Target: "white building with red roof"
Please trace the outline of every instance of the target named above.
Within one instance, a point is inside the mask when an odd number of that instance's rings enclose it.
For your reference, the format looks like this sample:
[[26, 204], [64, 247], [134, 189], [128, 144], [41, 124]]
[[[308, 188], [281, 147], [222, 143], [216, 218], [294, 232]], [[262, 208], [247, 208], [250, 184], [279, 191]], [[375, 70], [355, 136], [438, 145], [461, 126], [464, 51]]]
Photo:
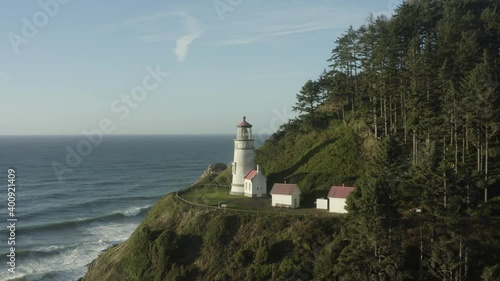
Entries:
[[300, 205], [300, 197], [301, 191], [296, 184], [289, 184], [285, 183], [275, 183], [270, 193], [272, 197], [272, 206], [275, 207], [298, 208]]
[[329, 204], [329, 211], [332, 213], [347, 213], [347, 210], [345, 209], [346, 203], [346, 199], [349, 195], [355, 188], [356, 187], [350, 187], [346, 186], [342, 185], [344, 186], [332, 186], [328, 194]]
[[258, 165], [257, 164], [257, 169], [253, 169], [248, 172], [244, 178], [244, 195], [248, 197], [265, 197], [267, 192], [267, 182], [266, 178]]

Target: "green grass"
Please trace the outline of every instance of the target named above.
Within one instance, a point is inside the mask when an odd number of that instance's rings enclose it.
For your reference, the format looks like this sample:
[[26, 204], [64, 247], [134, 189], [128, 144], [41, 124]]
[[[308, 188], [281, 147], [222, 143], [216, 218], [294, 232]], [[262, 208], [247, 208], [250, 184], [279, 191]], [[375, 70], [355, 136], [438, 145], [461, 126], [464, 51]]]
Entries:
[[191, 202], [201, 204], [212, 206], [218, 206], [219, 203], [223, 203], [229, 200], [236, 199], [251, 199], [246, 197], [242, 195], [230, 195], [228, 190], [223, 188], [215, 187], [207, 187], [205, 188], [200, 188], [189, 190], [185, 193], [181, 194], [181, 197]]
[[185, 192], [178, 195], [189, 202], [211, 206], [219, 206], [219, 203], [226, 204], [227, 209], [243, 211], [250, 211], [245, 214], [269, 214], [274, 215], [278, 214], [315, 215], [344, 216], [341, 214], [332, 214], [325, 210], [319, 210], [313, 207], [309, 206], [296, 209], [281, 208], [271, 207], [271, 197], [261, 198], [251, 198], [240, 195], [230, 195], [227, 189], [216, 187], [200, 187], [189, 189]]
[[367, 161], [373, 151], [373, 144], [366, 127], [361, 125], [353, 126], [334, 121], [328, 127], [322, 130], [300, 131], [303, 129], [290, 130], [274, 135], [261, 147], [257, 151], [257, 163], [261, 165], [268, 179], [268, 192], [271, 188], [273, 183], [285, 181], [298, 184], [302, 192], [304, 206], [311, 206], [316, 198], [325, 197], [331, 185], [354, 185], [363, 172]]
[[[311, 130], [299, 127], [294, 130], [290, 129], [274, 135], [256, 151], [256, 162], [262, 167], [268, 181], [267, 191], [269, 193], [274, 183], [285, 181], [298, 184], [303, 196], [301, 206], [308, 207], [314, 207], [315, 199], [326, 196], [330, 186], [343, 184], [350, 185], [355, 185], [358, 178], [364, 173], [364, 169], [376, 146], [376, 142], [370, 137], [369, 130], [363, 123], [354, 121], [348, 124], [332, 121], [326, 128], [319, 130]], [[216, 206], [219, 202], [236, 198], [228, 195], [232, 178], [230, 167], [218, 175], [205, 179], [189, 189], [188, 193], [184, 197], [196, 203]], [[207, 186], [215, 186], [220, 188], [215, 190], [206, 190]], [[190, 193], [196, 189], [201, 193]], [[235, 203], [234, 208], [242, 208]]]

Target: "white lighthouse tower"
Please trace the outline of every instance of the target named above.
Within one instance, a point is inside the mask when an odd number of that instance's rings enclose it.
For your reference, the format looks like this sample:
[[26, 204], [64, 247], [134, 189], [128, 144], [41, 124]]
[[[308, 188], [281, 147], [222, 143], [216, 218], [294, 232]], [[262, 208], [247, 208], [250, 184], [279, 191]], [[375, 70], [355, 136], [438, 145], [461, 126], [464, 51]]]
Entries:
[[234, 160], [232, 164], [232, 176], [231, 195], [244, 195], [244, 178], [250, 170], [255, 169], [256, 165], [255, 161], [254, 140], [252, 136], [252, 125], [246, 122], [246, 117], [243, 117], [243, 121], [237, 125], [237, 133], [236, 138], [234, 141]]

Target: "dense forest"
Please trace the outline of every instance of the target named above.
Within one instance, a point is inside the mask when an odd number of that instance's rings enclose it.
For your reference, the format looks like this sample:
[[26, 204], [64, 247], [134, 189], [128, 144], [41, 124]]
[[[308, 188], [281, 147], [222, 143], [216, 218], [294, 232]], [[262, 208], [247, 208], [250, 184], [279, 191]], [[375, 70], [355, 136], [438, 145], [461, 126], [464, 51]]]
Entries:
[[331, 280], [500, 280], [500, 215], [499, 211], [500, 179], [500, 100], [499, 96], [500, 52], [500, 2], [491, 0], [450, 1], [444, 0], [406, 1], [398, 7], [391, 19], [383, 16], [368, 18], [366, 24], [356, 29], [351, 27], [336, 40], [328, 68], [314, 81], [307, 81], [298, 95], [295, 110], [302, 115], [283, 126], [281, 131], [270, 140], [275, 141], [292, 132], [310, 132], [326, 130], [333, 124], [345, 124], [349, 127], [360, 123], [369, 128], [369, 138], [377, 140], [376, 148], [360, 174], [352, 182], [357, 188], [348, 200], [349, 215], [342, 232], [330, 245], [330, 253], [321, 260], [316, 276]]

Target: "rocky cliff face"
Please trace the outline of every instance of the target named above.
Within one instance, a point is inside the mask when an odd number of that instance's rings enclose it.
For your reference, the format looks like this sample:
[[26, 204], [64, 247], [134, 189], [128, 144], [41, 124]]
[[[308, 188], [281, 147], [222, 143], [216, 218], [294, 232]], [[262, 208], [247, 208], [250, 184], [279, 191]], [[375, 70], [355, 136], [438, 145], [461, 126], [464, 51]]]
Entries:
[[195, 184], [212, 176], [215, 176], [219, 174], [226, 169], [227, 169], [227, 165], [226, 165], [222, 163], [215, 163], [208, 166], [208, 167], [198, 179]]

